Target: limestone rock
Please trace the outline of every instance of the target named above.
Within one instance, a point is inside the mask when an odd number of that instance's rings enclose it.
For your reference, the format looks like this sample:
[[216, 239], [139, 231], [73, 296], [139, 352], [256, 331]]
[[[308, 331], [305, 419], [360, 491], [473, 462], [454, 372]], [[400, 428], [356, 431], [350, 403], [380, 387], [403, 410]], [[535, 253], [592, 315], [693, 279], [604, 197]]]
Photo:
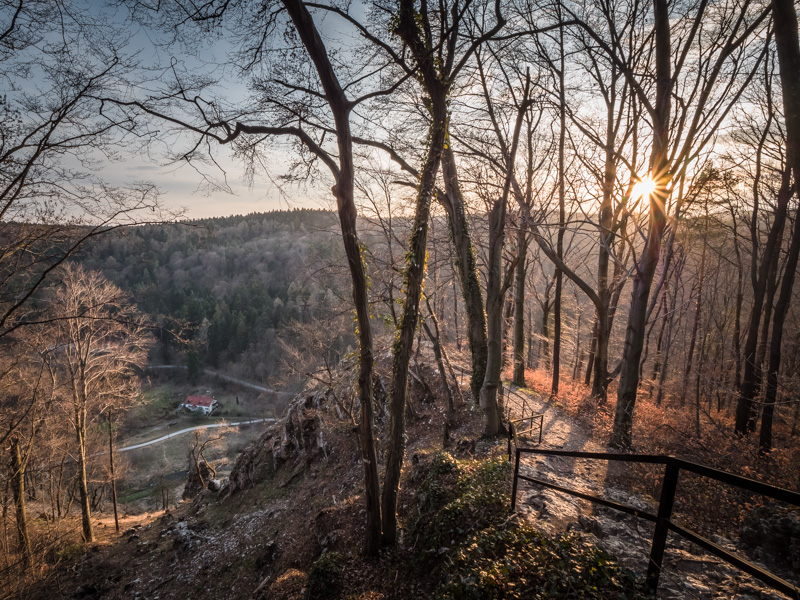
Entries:
[[244, 450], [236, 460], [229, 478], [228, 489], [230, 494], [251, 487], [264, 479], [284, 464], [293, 463], [308, 468], [315, 459], [326, 454], [327, 448], [324, 438], [324, 424], [319, 409], [328, 403], [329, 392], [324, 389], [298, 395], [290, 404], [286, 417], [267, 430], [259, 440]]
[[214, 469], [204, 461], [200, 461], [199, 466], [199, 474], [197, 469], [190, 469], [182, 496], [183, 500], [195, 498], [208, 484], [214, 477]]

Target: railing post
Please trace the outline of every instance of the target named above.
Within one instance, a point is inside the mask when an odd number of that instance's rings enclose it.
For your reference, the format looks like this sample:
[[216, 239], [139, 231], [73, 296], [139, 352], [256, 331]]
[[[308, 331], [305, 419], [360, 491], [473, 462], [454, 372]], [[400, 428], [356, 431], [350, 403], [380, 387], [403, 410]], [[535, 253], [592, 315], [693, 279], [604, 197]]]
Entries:
[[520, 463], [520, 459], [521, 453], [519, 448], [516, 449], [515, 463], [512, 487], [511, 506], [511, 513], [515, 512], [516, 502], [518, 483], [518, 476]]
[[512, 441], [513, 429], [514, 425], [509, 418], [508, 435], [508, 460], [510, 463], [512, 454], [511, 447], [512, 449]]
[[671, 518], [678, 479], [679, 467], [670, 460], [666, 465], [663, 481], [659, 506], [646, 579], [646, 585], [651, 594], [655, 594], [656, 592], [661, 571], [668, 532], [668, 522]]

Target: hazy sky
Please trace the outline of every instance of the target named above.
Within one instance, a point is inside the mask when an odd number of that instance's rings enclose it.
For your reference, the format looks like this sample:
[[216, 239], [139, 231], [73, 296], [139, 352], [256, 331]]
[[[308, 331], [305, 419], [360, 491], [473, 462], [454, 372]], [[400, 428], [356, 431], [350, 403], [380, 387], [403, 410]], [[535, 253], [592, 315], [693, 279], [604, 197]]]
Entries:
[[[196, 164], [171, 164], [165, 153], [186, 147], [176, 139], [144, 152], [141, 148], [132, 150], [122, 148], [124, 160], [107, 163], [103, 169], [103, 177], [115, 185], [131, 184], [140, 181], [155, 183], [163, 193], [162, 201], [171, 208], [184, 208], [187, 218], [201, 218], [300, 207], [329, 208], [333, 206], [329, 181], [318, 182], [315, 186], [290, 186], [276, 181], [286, 170], [291, 157], [284, 148], [271, 149], [268, 164], [269, 173], [256, 173], [252, 182], [246, 181], [243, 161], [232, 156], [230, 148], [212, 144], [214, 158], [225, 173], [212, 165]], [[178, 45], [167, 49], [159, 48], [155, 42], [161, 38], [158, 32], [132, 25], [126, 20], [127, 14], [118, 9], [107, 8], [114, 12], [112, 19], [126, 22], [132, 36], [128, 50], [138, 51], [140, 62], [150, 68], [167, 67], [174, 59], [190, 73], [194, 68], [199, 73], [221, 78], [221, 85], [213, 91], [228, 100], [248, 96], [247, 81], [241, 78], [229, 67], [225, 67], [227, 54], [231, 49], [224, 35], [197, 38], [206, 43], [198, 49], [196, 58], [185, 54]], [[327, 17], [318, 26], [328, 42], [342, 35], [339, 29], [343, 24]], [[210, 184], [203, 176], [227, 185], [228, 191]]]
[[[184, 209], [187, 218], [201, 218], [260, 212], [297, 207], [317, 207], [326, 202], [319, 191], [313, 189], [305, 190], [295, 187], [286, 187], [282, 190], [265, 176], [256, 176], [251, 186], [245, 179], [243, 166], [240, 161], [230, 156], [226, 148], [218, 148], [217, 159], [226, 172], [225, 179], [230, 190], [219, 189], [205, 180], [204, 173], [218, 181], [222, 179], [219, 170], [209, 165], [168, 164], [162, 159], [134, 156], [120, 163], [111, 163], [105, 169], [104, 177], [119, 185], [131, 184], [137, 181], [148, 181], [156, 184], [162, 192], [162, 199], [168, 207]], [[281, 162], [288, 158], [282, 153], [276, 153], [276, 172], [283, 170]]]

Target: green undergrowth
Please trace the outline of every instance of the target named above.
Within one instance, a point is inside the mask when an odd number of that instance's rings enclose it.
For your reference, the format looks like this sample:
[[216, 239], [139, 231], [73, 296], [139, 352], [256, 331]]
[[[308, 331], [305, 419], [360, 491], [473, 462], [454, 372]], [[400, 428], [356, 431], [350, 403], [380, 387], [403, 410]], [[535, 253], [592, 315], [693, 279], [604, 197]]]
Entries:
[[417, 593], [440, 600], [462, 600], [572, 598], [641, 598], [632, 575], [614, 562], [609, 555], [572, 534], [550, 537], [538, 532], [525, 522], [509, 515], [511, 466], [501, 458], [486, 461], [458, 460], [444, 452], [433, 457], [416, 495], [417, 517], [410, 527], [410, 538], [416, 541], [409, 567], [416, 572], [419, 586]]
[[84, 552], [85, 548], [84, 544], [80, 542], [75, 542], [64, 545], [56, 551], [55, 556], [56, 562], [68, 561], [80, 555]]
[[338, 552], [330, 552], [323, 555], [313, 563], [307, 577], [304, 600], [322, 600], [339, 597], [341, 590], [341, 584], [343, 565], [343, 558]]
[[155, 488], [146, 488], [140, 490], [130, 491], [132, 492], [120, 496], [119, 501], [120, 504], [124, 504], [134, 502], [142, 499], [152, 497]]

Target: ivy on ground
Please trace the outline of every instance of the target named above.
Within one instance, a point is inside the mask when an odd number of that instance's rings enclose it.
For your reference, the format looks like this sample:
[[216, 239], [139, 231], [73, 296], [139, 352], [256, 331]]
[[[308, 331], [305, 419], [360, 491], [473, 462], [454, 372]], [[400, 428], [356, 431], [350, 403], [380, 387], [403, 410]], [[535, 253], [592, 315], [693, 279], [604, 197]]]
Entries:
[[307, 578], [304, 600], [318, 600], [338, 598], [342, 590], [343, 557], [338, 552], [330, 552], [320, 556], [313, 564]]
[[457, 460], [445, 452], [433, 457], [417, 494], [417, 519], [411, 526], [411, 539], [417, 539], [413, 554], [416, 568], [424, 567], [427, 574], [427, 595], [438, 600], [553, 599], [569, 598], [624, 599], [645, 598], [637, 590], [637, 584], [632, 574], [614, 562], [609, 555], [573, 534], [551, 537], [538, 532], [528, 524], [508, 514], [511, 467], [506, 461], [499, 459], [485, 461]]

